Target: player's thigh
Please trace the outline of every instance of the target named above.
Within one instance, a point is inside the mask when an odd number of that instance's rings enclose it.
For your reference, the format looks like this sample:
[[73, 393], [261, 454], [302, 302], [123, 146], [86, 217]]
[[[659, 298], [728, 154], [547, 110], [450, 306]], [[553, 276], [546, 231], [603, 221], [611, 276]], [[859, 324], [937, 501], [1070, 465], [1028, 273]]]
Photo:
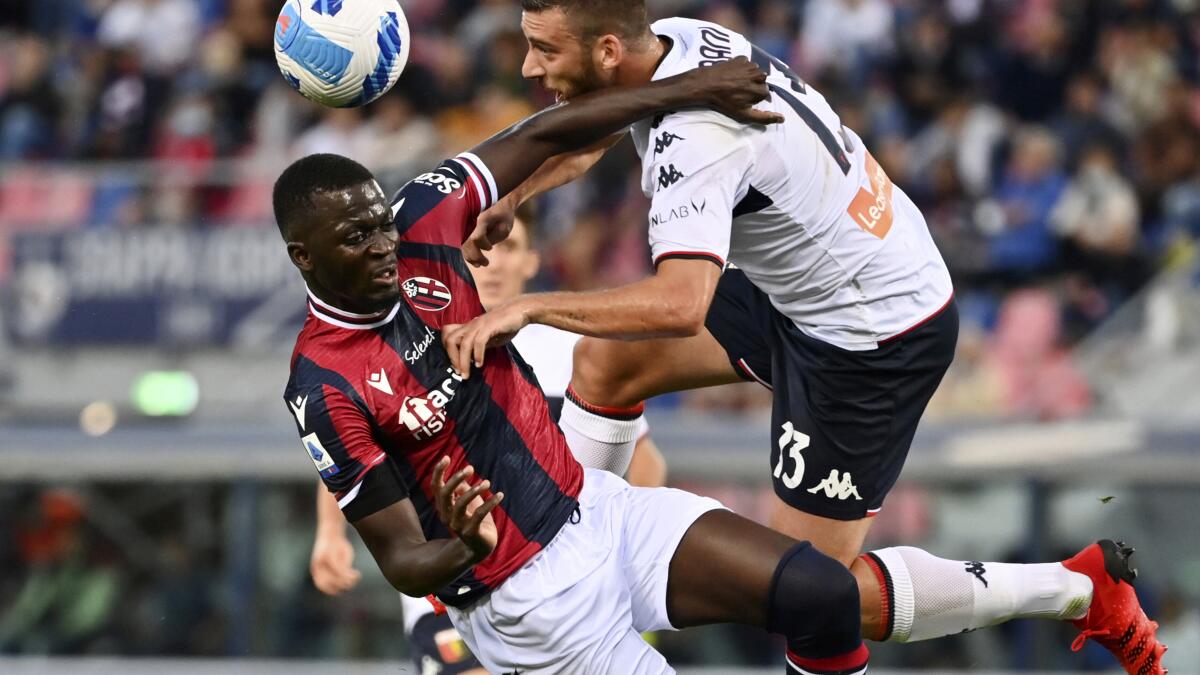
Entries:
[[806, 336], [789, 323], [781, 322], [777, 328], [779, 348], [774, 352], [772, 432], [769, 464], [774, 492], [783, 504], [806, 515], [787, 516], [780, 505], [772, 522], [792, 536], [812, 541], [824, 552], [845, 562], [852, 561], [871, 522], [866, 520], [878, 512], [903, 467], [921, 415], [952, 359], [958, 318], [952, 311], [900, 340], [863, 353], [844, 350]]
[[447, 614], [431, 614], [420, 617], [415, 624], [410, 638], [414, 659], [420, 672], [436, 672], [442, 675], [480, 675], [487, 672], [470, 651], [466, 643]]
[[625, 341], [584, 337], [575, 346], [571, 386], [575, 394], [592, 404], [623, 407], [635, 405], [656, 395], [676, 391], [713, 386], [741, 381], [720, 344], [706, 329], [692, 337]]
[[771, 528], [792, 538], [809, 541], [824, 554], [835, 559], [849, 567], [859, 555], [864, 541], [873, 521], [873, 517], [866, 517], [855, 520], [838, 520], [800, 511], [777, 497], [773, 505], [770, 521]]
[[654, 340], [619, 341], [584, 338], [576, 346], [572, 387], [578, 395], [590, 402], [603, 405], [628, 406], [659, 394], [731, 383], [747, 380], [770, 386], [771, 358], [768, 336], [776, 314], [767, 297], [752, 284], [739, 269], [730, 268], [721, 275], [706, 317], [705, 326], [697, 336]]
[[588, 470], [586, 480], [620, 487], [619, 509], [614, 508], [610, 519], [620, 523], [619, 535], [622, 581], [631, 603], [632, 628], [638, 632], [669, 629], [673, 628], [668, 611], [668, 591], [671, 562], [684, 538], [697, 522], [711, 512], [725, 512], [724, 507], [716, 500], [673, 488], [636, 488], [605, 472]]
[[[671, 562], [668, 595], [668, 610], [672, 626], [679, 628], [722, 622], [734, 622], [766, 628], [771, 625], [770, 608], [785, 603], [789, 611], [808, 616], [827, 616], [831, 610], [846, 608], [834, 603], [847, 602], [847, 597], [825, 591], [836, 588], [846, 580], [834, 572], [839, 563], [812, 550], [797, 550], [798, 540], [727, 511], [712, 511], [698, 518], [681, 541]], [[874, 631], [879, 613], [880, 588], [871, 570], [851, 568], [857, 582], [858, 608], [863, 624]], [[781, 575], [788, 575], [785, 595], [773, 587]], [[808, 592], [796, 592], [798, 577], [808, 588]], [[789, 561], [787, 569], [780, 569], [786, 555]]]
[[552, 673], [559, 675], [598, 675], [623, 671], [620, 665], [611, 665], [613, 657], [654, 660], [651, 649], [627, 642], [628, 634], [635, 631], [624, 553], [629, 484], [611, 473], [587, 468], [579, 500], [578, 516], [570, 519], [546, 547], [487, 596], [468, 608], [449, 608], [453, 621], [478, 658], [491, 672]]
[[767, 626], [772, 581], [782, 559], [798, 542], [794, 539], [728, 511], [710, 511], [697, 519], [680, 542], [670, 562], [667, 595], [668, 614], [672, 627], [679, 628], [727, 622], [763, 627]]

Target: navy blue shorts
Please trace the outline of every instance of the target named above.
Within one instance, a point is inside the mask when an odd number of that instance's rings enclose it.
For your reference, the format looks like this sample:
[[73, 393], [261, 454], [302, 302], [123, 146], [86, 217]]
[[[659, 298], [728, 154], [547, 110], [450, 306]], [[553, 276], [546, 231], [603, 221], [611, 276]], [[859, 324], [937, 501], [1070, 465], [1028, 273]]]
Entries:
[[849, 351], [807, 336], [770, 304], [769, 298], [734, 267], [722, 274], [705, 325], [725, 350], [732, 365], [744, 379], [756, 381], [773, 390], [772, 439], [769, 468], [776, 494], [786, 503], [803, 512], [839, 520], [854, 520], [877, 513], [901, 472], [921, 416], [953, 358], [958, 332], [958, 313], [954, 302], [912, 329], [868, 351]]
[[471, 652], [450, 620], [448, 613], [423, 615], [414, 626], [410, 641], [418, 673], [436, 672], [440, 675], [455, 675], [474, 669], [482, 669], [482, 665]]

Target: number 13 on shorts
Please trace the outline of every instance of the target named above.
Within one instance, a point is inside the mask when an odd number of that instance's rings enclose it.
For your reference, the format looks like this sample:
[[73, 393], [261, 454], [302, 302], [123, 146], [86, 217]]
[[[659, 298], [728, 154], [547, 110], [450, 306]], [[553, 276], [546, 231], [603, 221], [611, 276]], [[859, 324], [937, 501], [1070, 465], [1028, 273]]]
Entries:
[[[795, 430], [792, 422], [788, 421], [781, 425], [782, 433], [778, 440], [779, 456], [773, 472], [774, 477], [781, 480], [785, 487], [792, 489], [799, 487], [803, 479], [805, 466], [804, 459], [801, 452], [810, 445], [810, 437], [805, 433]], [[791, 473], [784, 474], [784, 459], [785, 455], [790, 456], [794, 464]]]

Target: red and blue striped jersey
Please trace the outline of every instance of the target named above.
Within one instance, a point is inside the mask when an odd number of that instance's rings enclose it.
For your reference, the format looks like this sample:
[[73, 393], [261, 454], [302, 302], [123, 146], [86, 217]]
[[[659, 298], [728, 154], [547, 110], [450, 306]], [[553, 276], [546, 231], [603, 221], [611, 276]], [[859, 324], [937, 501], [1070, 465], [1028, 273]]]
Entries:
[[497, 199], [495, 182], [479, 158], [465, 153], [414, 179], [398, 192], [392, 206], [399, 237], [397, 252], [402, 298], [390, 311], [368, 316], [345, 313], [309, 294], [309, 314], [296, 342], [285, 398], [305, 448], [328, 489], [336, 495], [347, 520], [354, 521], [406, 498], [412, 500], [427, 539], [451, 537], [439, 518], [432, 500], [432, 471], [441, 456], [452, 457], [451, 473], [471, 463], [478, 479], [487, 478], [506, 498], [493, 512], [499, 542], [492, 554], [436, 595], [449, 606], [465, 606], [504, 581], [551, 540], [576, 508], [584, 472], [569, 450], [531, 371], [513, 348], [488, 350], [483, 368], [465, 380], [453, 370], [439, 335], [443, 325], [464, 323], [484, 312], [460, 248], [480, 212]]

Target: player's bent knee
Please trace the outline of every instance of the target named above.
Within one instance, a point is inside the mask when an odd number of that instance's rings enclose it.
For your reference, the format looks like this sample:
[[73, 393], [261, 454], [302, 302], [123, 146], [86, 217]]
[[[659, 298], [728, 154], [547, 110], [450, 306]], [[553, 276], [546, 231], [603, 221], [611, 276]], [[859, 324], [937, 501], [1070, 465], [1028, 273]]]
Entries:
[[806, 656], [819, 658], [842, 655], [857, 648], [861, 642], [859, 593], [856, 579], [843, 564], [817, 551], [809, 542], [801, 542], [787, 552], [777, 568], [771, 585], [768, 630], [788, 637], [790, 649], [803, 651]]
[[583, 400], [597, 405], [616, 406], [630, 406], [639, 404], [642, 400], [637, 391], [637, 371], [631, 367], [633, 361], [621, 357], [619, 353], [622, 343], [598, 338], [584, 337], [577, 342], [574, 349], [571, 387]]

